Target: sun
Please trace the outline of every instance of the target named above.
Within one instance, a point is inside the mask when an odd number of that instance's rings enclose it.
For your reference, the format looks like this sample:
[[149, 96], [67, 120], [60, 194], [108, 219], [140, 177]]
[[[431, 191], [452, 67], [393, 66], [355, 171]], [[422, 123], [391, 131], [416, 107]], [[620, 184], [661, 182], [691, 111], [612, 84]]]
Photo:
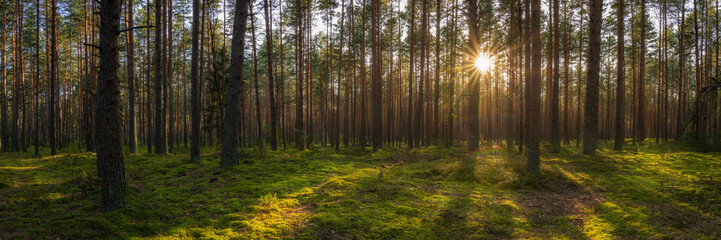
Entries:
[[475, 61], [475, 65], [477, 69], [481, 72], [487, 72], [490, 68], [492, 64], [492, 62], [491, 57], [484, 53], [480, 53], [476, 60]]

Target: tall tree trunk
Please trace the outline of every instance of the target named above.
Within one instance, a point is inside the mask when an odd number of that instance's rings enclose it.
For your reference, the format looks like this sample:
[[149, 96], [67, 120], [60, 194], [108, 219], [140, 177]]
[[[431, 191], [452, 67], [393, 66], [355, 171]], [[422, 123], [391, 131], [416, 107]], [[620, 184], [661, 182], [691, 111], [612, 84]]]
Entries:
[[646, 33], [645, 0], [641, 0], [640, 4], [641, 4], [640, 35], [639, 72], [637, 88], [638, 106], [636, 115], [638, 124], [637, 129], [637, 142], [642, 143], [645, 138], [645, 132], [646, 128], [645, 121], [645, 107], [645, 76], [646, 60], [645, 62], [646, 48], [645, 43]]
[[191, 146], [190, 153], [190, 159], [192, 163], [197, 163], [200, 158], [200, 100], [200, 85], [201, 83], [199, 77], [199, 37], [200, 11], [199, 0], [192, 0], [192, 28], [191, 32], [192, 36], [191, 43], [191, 108], [191, 133], [190, 142]]
[[421, 141], [423, 141], [423, 125], [424, 127], [423, 120], [425, 103], [424, 94], [424, 84], [425, 84], [427, 75], [425, 69], [426, 65], [427, 51], [427, 42], [428, 20], [427, 12], [428, 4], [428, 0], [421, 0], [422, 2], [421, 13], [422, 11], [421, 22], [421, 35], [420, 33], [421, 43], [420, 76], [418, 86], [418, 91], [416, 105], [416, 112], [414, 129], [415, 135], [414, 137], [416, 142], [420, 145], [422, 145]]
[[154, 129], [155, 131], [154, 135], [155, 151], [156, 154], [161, 154], [165, 153], [163, 128], [164, 128], [162, 123], [165, 116], [162, 111], [163, 107], [162, 97], [163, 81], [163, 76], [165, 71], [162, 59], [163, 51], [162, 45], [163, 35], [162, 18], [163, 20], [162, 9], [162, 0], [155, 0], [155, 42], [154, 40], [155, 52], [154, 60], [155, 74], [154, 94], [155, 100], [155, 125]]
[[[0, 110], [3, 114], [0, 114], [0, 131], [2, 147], [2, 151], [7, 151], [8, 146], [9, 142], [8, 134], [7, 113], [7, 86], [6, 53], [6, 39], [7, 35], [6, 31], [5, 24], [0, 24], [0, 43], [1, 41], [0, 50], [0, 76], [2, 80], [0, 92]], [[2, 17], [5, 18], [5, 9], [0, 12]]]
[[[39, 88], [40, 64], [40, 5], [40, 1], [36, 0], [36, 33], [35, 37], [36, 42], [35, 51], [35, 62], [36, 66], [34, 87], [35, 89], [35, 93], [34, 122], [33, 132], [34, 138], [34, 156], [40, 156], [39, 151], [39, 94]], [[3, 111], [3, 116], [5, 113]]]
[[560, 146], [560, 116], [559, 112], [560, 108], [559, 104], [560, 100], [559, 96], [560, 78], [560, 64], [559, 60], [560, 54], [560, 33], [559, 24], [560, 20], [559, 15], [559, 4], [560, 0], [553, 0], [553, 65], [553, 74], [551, 94], [551, 144], [555, 146]]
[[408, 86], [409, 84], [408, 93], [408, 103], [407, 130], [407, 134], [408, 148], [411, 149], [414, 147], [414, 139], [413, 114], [413, 94], [414, 68], [415, 39], [415, 0], [410, 0], [410, 32], [409, 36], [410, 40], [409, 61]]
[[244, 89], [244, 84], [242, 80], [243, 70], [245, 35], [249, 4], [247, 0], [238, 0], [236, 3], [234, 18], [231, 52], [230, 67], [228, 71], [227, 88], [227, 92], [224, 121], [223, 122], [223, 136], [221, 144], [222, 147], [220, 165], [222, 168], [239, 165], [238, 154], [238, 142], [240, 114], [240, 96]]
[[296, 0], [296, 24], [295, 28], [296, 32], [296, 51], [296, 99], [295, 132], [295, 137], [296, 147], [301, 150], [304, 149], [303, 116], [303, 72], [302, 74], [303, 65], [302, 61], [303, 57], [303, 36], [302, 25], [303, 21], [302, 12], [303, 14], [302, 0]]
[[[128, 89], [128, 109], [127, 113], [128, 123], [128, 130], [129, 152], [132, 153], [137, 153], [136, 125], [135, 108], [135, 67], [134, 36], [134, 31], [132, 30], [126, 32], [127, 42], [126, 46], [128, 62], [127, 63]], [[133, 0], [128, 0], [126, 7], [127, 14], [126, 17], [126, 29], [133, 29]]]
[[527, 146], [528, 156], [528, 163], [527, 168], [530, 173], [536, 174], [540, 172], [540, 161], [539, 146], [541, 130], [540, 122], [532, 119], [540, 119], [540, 101], [540, 91], [542, 82], [541, 69], [541, 48], [542, 48], [540, 36], [540, 17], [541, 13], [540, 4], [540, 0], [531, 0], [531, 38], [532, 60], [530, 84], [526, 87], [527, 93], [526, 106], [528, 109], [527, 119], [531, 119], [527, 122], [528, 126]]
[[167, 71], [166, 78], [166, 88], [164, 94], [167, 107], [167, 114], [168, 120], [166, 128], [167, 133], [166, 144], [169, 152], [172, 153], [176, 137], [174, 130], [175, 123], [173, 99], [173, 78], [174, 74], [173, 63], [173, 54], [174, 50], [173, 45], [173, 0], [165, 0], [167, 4], [166, 18], [167, 20], [166, 24], [167, 32], [167, 46], [168, 48], [166, 62]]
[[339, 29], [340, 38], [338, 63], [338, 69], [336, 89], [336, 102], [335, 125], [335, 138], [334, 140], [335, 146], [334, 148], [337, 153], [339, 151], [340, 139], [340, 131], [341, 99], [340, 95], [341, 81], [341, 74], [343, 63], [343, 47], [344, 35], [345, 9], [345, 1], [341, 0], [341, 4], [340, 31]]
[[275, 100], [275, 96], [273, 68], [273, 53], [272, 30], [272, 17], [269, 13], [273, 10], [268, 0], [264, 0], [264, 11], [266, 30], [266, 45], [268, 72], [267, 74], [268, 78], [268, 89], [271, 119], [270, 120], [271, 127], [270, 134], [270, 144], [273, 151], [277, 150], [278, 141], [277, 136], [277, 129], [278, 109]]
[[[48, 108], [49, 112], [48, 117], [48, 134], [51, 151], [51, 155], [55, 155], [57, 152], [56, 145], [55, 116], [56, 94], [55, 90], [58, 77], [58, 63], [57, 40], [57, 4], [55, 0], [51, 0], [51, 10], [50, 27], [51, 31], [50, 36], [51, 50], [50, 71], [49, 97]], [[99, 170], [102, 162], [98, 159], [98, 168]], [[97, 175], [102, 176], [100, 170]]]
[[372, 113], [373, 119], [373, 150], [379, 150], [382, 146], [383, 137], [382, 134], [383, 130], [382, 121], [382, 75], [381, 71], [382, 65], [382, 57], [380, 31], [380, 0], [371, 0], [371, 13], [372, 31], [371, 35], [372, 39], [372, 93], [373, 109]]
[[[146, 64], [147, 62], [146, 71], [146, 109], [147, 117], [146, 142], [148, 153], [152, 153], [152, 146], [154, 145], [153, 132], [153, 112], [151, 106], [151, 82], [153, 79], [151, 76], [151, 64], [154, 63], [154, 60], [151, 61], [151, 54], [150, 39], [151, 33], [150, 28], [146, 28]], [[150, 11], [146, 11], [146, 25], [150, 25]], [[147, 0], [147, 9], [151, 8], [150, 4], [150, 0]]]
[[95, 135], [98, 148], [97, 157], [101, 173], [101, 212], [109, 212], [123, 207], [125, 203], [124, 199], [125, 177], [122, 149], [121, 130], [118, 68], [119, 70], [119, 50], [118, 45], [120, 18], [120, 10], [121, 0], [103, 0], [100, 4], [100, 69], [100, 74], [96, 94], [96, 102]]
[[587, 155], [594, 155], [597, 146], [598, 122], [598, 106], [600, 59], [600, 46], [601, 30], [602, 12], [603, 0], [590, 0], [589, 7], [590, 16], [589, 27], [589, 42], [586, 93], [584, 124], [584, 134], [583, 152]]
[[254, 84], [255, 102], [256, 108], [256, 114], [257, 134], [258, 148], [261, 149], [263, 148], [263, 140], [262, 121], [260, 104], [259, 83], [258, 85], [257, 65], [256, 42], [255, 28], [256, 28], [252, 6], [249, 9], [251, 23], [252, 43], [252, 51], [253, 71], [252, 75]]
[[513, 138], [515, 137], [515, 113], [514, 92], [516, 91], [517, 71], [517, 55], [519, 46], [517, 42], [518, 36], [518, 21], [520, 21], [520, 15], [518, 9], [518, 1], [510, 1], [510, 15], [509, 46], [511, 46], [508, 51], [509, 55], [508, 59], [509, 63], [509, 77], [507, 93], [507, 104], [506, 108], [508, 125], [506, 127], [506, 146], [509, 150], [514, 148]]
[[624, 38], [625, 31], [624, 26], [625, 9], [624, 0], [617, 0], [617, 45], [616, 49], [617, 60], [616, 69], [617, 67], [616, 88], [616, 103], [615, 126], [614, 150], [618, 151], [622, 150], [624, 140], [625, 120], [624, 114], [625, 100], [625, 71]]
[[682, 137], [683, 120], [686, 115], [686, 107], [685, 76], [686, 73], [685, 68], [685, 25], [685, 6], [686, 0], [682, 0], [681, 9], [681, 17], [680, 21], [681, 25], [679, 35], [680, 37], [678, 55], [679, 53], [679, 80], [678, 97], [679, 95], [678, 103], [678, 107], [676, 123], [676, 140], [680, 140]]
[[440, 37], [441, 34], [440, 29], [442, 15], [441, 8], [441, 0], [436, 0], [436, 33], [435, 60], [435, 75], [433, 100], [434, 104], [433, 119], [433, 143], [438, 145], [440, 122], [439, 115], [440, 115], [439, 111], [440, 85]]
[[[448, 106], [449, 104], [448, 117], [448, 130], [447, 146], [452, 146], [454, 138], [454, 109], [455, 81], [457, 71], [451, 69], [449, 80], [450, 80], [449, 93], [449, 99]], [[458, 5], [458, 0], [453, 0], [453, 20], [451, 41], [450, 54], [450, 66], [455, 66], [456, 60], [457, 35], [458, 27], [457, 23]]]

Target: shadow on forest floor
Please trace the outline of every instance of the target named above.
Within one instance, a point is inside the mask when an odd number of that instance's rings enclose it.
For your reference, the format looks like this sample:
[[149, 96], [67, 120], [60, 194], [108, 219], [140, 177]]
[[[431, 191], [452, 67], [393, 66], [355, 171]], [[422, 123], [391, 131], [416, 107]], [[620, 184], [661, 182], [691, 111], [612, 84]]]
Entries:
[[552, 151], [542, 151], [542, 175], [530, 176], [525, 173], [525, 160], [520, 153], [495, 146], [469, 152], [456, 148], [427, 147], [410, 151], [388, 148], [376, 153], [350, 147], [337, 153], [330, 148], [320, 147], [300, 152], [294, 150], [258, 153], [252, 150], [246, 150], [244, 165], [223, 170], [217, 168], [218, 158], [216, 154], [205, 155], [199, 164], [188, 164], [187, 149], [180, 148], [176, 154], [157, 155], [144, 153], [126, 156], [126, 208], [104, 215], [99, 213], [99, 186], [95, 171], [95, 159], [92, 153], [78, 153], [36, 158], [28, 154], [8, 153], [0, 155], [0, 232], [0, 238], [33, 238], [40, 237], [78, 239], [107, 238], [182, 238], [257, 239], [280, 238], [323, 239], [505, 239], [529, 238], [586, 239], [721, 239], [721, 154], [680, 143], [648, 144], [641, 146], [629, 146], [620, 153], [602, 149], [596, 157], [581, 156], [578, 149], [568, 146]]

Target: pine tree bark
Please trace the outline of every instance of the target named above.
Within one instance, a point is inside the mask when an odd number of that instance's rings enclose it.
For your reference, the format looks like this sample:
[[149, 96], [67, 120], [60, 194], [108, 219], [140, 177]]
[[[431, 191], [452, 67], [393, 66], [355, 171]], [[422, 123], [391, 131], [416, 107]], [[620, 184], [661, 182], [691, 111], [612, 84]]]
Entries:
[[679, 35], [680, 37], [678, 55], [679, 53], [679, 77], [678, 98], [678, 103], [676, 123], [676, 140], [680, 140], [682, 137], [683, 120], [686, 115], [686, 96], [685, 85], [686, 87], [685, 78], [686, 73], [685, 68], [685, 13], [685, 8], [686, 0], [682, 0], [681, 8], [680, 31]]
[[639, 72], [637, 88], [638, 106], [636, 115], [638, 124], [636, 137], [638, 142], [640, 143], [644, 141], [646, 133], [645, 117], [646, 113], [645, 108], [646, 108], [645, 93], [645, 83], [646, 55], [646, 43], [645, 45], [646, 37], [646, 7], [645, 0], [641, 0], [641, 5], [640, 34]]
[[[135, 66], [134, 35], [133, 31], [131, 30], [126, 32], [127, 44], [126, 43], [127, 57], [128, 58], [127, 65], [128, 87], [128, 109], [127, 113], [128, 121], [128, 130], [129, 152], [132, 153], [137, 153], [136, 123], [135, 111]], [[133, 0], [128, 0], [126, 7], [127, 14], [126, 17], [126, 29], [132, 29], [134, 21], [133, 16]]]
[[165, 71], [162, 59], [163, 51], [163, 44], [162, 46], [163, 35], [162, 18], [163, 20], [162, 1], [164, 0], [155, 0], [155, 34], [154, 49], [155, 53], [154, 60], [155, 75], [154, 77], [155, 81], [154, 86], [155, 108], [155, 121], [154, 134], [155, 154], [161, 154], [165, 153], [164, 139], [165, 139], [163, 132], [164, 127], [162, 123], [164, 120], [162, 95], [163, 83], [163, 76]]
[[379, 32], [380, 30], [380, 0], [371, 0], [371, 13], [372, 31], [371, 35], [372, 41], [372, 90], [373, 112], [372, 110], [373, 118], [373, 140], [373, 149], [378, 150], [382, 148], [383, 135], [382, 137], [383, 130], [382, 121], [382, 83], [381, 74], [382, 62], [381, 41]]
[[624, 0], [617, 0], [617, 54], [617, 62], [616, 69], [617, 67], [616, 86], [616, 103], [615, 126], [614, 150], [618, 151], [622, 150], [623, 142], [624, 142], [625, 118], [624, 114], [625, 112], [625, 70], [624, 37], [625, 31], [624, 26], [624, 19], [625, 15], [624, 12], [625, 8], [624, 4]]
[[303, 18], [302, 13], [303, 13], [301, 0], [295, 0], [296, 8], [296, 24], [295, 28], [296, 32], [296, 50], [296, 103], [295, 130], [294, 128], [296, 146], [299, 150], [303, 150], [305, 145], [303, 128], [303, 71], [300, 69], [303, 69], [303, 33], [302, 28]]
[[[469, 134], [467, 146], [468, 150], [476, 150], [479, 146], [479, 117], [478, 119], [480, 96], [479, 90], [480, 86], [480, 73], [474, 70], [470, 73], [469, 78], [468, 91], [470, 91], [468, 102], [468, 128]], [[478, 24], [478, 8], [476, 0], [467, 0], [468, 7], [467, 12], [467, 19], [469, 31], [469, 49], [473, 49], [474, 52], [478, 51], [479, 47]], [[470, 61], [474, 61], [476, 59], [470, 59]]]
[[268, 0], [264, 0], [264, 10], [266, 30], [266, 45], [268, 73], [268, 82], [269, 92], [268, 90], [270, 109], [270, 113], [271, 117], [270, 122], [271, 128], [270, 141], [271, 149], [275, 151], [278, 149], [277, 127], [278, 115], [278, 108], [276, 104], [275, 95], [273, 68], [273, 53], [272, 30], [272, 17], [269, 12], [273, 10]]
[[240, 114], [240, 96], [242, 93], [245, 85], [242, 80], [244, 55], [243, 56], [245, 41], [246, 25], [247, 21], [249, 4], [247, 0], [238, 0], [235, 7], [230, 65], [228, 72], [227, 87], [227, 92], [224, 121], [223, 122], [223, 130], [221, 146], [222, 147], [221, 154], [220, 167], [222, 168], [239, 165], [238, 146], [238, 142]]
[[191, 116], [191, 133], [190, 142], [191, 146], [190, 153], [190, 161], [193, 163], [197, 163], [200, 158], [200, 93], [199, 66], [199, 40], [200, 8], [199, 4], [200, 0], [192, 0], [192, 28], [191, 32], [192, 36], [191, 43]]
[[[1, 41], [0, 50], [0, 75], [2, 82], [0, 86], [0, 111], [6, 114], [0, 114], [0, 136], [2, 140], [2, 151], [7, 151], [9, 143], [7, 117], [7, 84], [6, 54], [6, 39], [7, 35], [6, 31], [5, 24], [0, 24], [0, 43]], [[2, 10], [2, 15], [3, 19], [6, 15], [4, 10]]]
[[96, 102], [95, 135], [97, 143], [97, 158], [100, 165], [101, 187], [101, 212], [109, 212], [123, 207], [125, 203], [124, 199], [125, 177], [122, 149], [121, 130], [118, 68], [119, 70], [119, 54], [118, 41], [119, 37], [120, 11], [121, 0], [102, 0], [100, 4], [100, 74], [96, 94]]
[[559, 112], [560, 108], [559, 104], [560, 100], [559, 96], [560, 82], [560, 64], [559, 60], [560, 54], [560, 33], [559, 24], [560, 20], [559, 13], [559, 4], [560, 0], [553, 0], [553, 50], [553, 74], [551, 95], [551, 144], [555, 146], [560, 146], [560, 116]]
[[[50, 69], [49, 99], [48, 106], [48, 135], [51, 151], [50, 155], [55, 155], [57, 152], [56, 145], [55, 122], [56, 91], [55, 90], [58, 77], [58, 63], [57, 40], [57, 4], [55, 0], [51, 0], [51, 10], [50, 27], [51, 31], [50, 36], [50, 42], [51, 44], [50, 48], [51, 52]], [[99, 170], [102, 162], [98, 160], [98, 168]], [[102, 173], [98, 172], [100, 177]], [[86, 139], [87, 142], [90, 139]]]
[[414, 69], [415, 38], [415, 0], [410, 0], [410, 32], [409, 36], [410, 40], [409, 61], [408, 86], [409, 84], [408, 93], [408, 106], [407, 127], [407, 143], [409, 149], [414, 149], [414, 139], [413, 114], [413, 95]]
[[441, 8], [441, 0], [436, 0], [436, 33], [435, 60], [435, 75], [433, 99], [434, 104], [433, 119], [433, 143], [437, 145], [439, 137], [440, 125], [439, 111], [440, 111], [439, 105], [440, 93], [440, 50], [440, 34], [441, 36], [440, 28], [442, 15]]
[[176, 135], [174, 130], [175, 122], [173, 99], [173, 81], [174, 73], [173, 54], [174, 50], [173, 45], [173, 0], [163, 0], [167, 2], [166, 20], [167, 38], [166, 38], [168, 50], [166, 60], [167, 73], [166, 76], [166, 88], [164, 94], [167, 107], [167, 116], [168, 120], [166, 128], [166, 132], [167, 136], [166, 141], [168, 152], [172, 152], [176, 141]]
[[590, 16], [589, 27], [589, 40], [587, 76], [585, 109], [584, 124], [584, 133], [583, 152], [587, 155], [594, 155], [597, 147], [598, 121], [598, 105], [600, 61], [600, 47], [602, 12], [603, 0], [590, 0], [589, 7]]
[[254, 84], [254, 90], [256, 110], [256, 116], [257, 138], [258, 148], [261, 149], [263, 148], [263, 140], [262, 121], [260, 103], [260, 99], [257, 68], [257, 63], [256, 38], [255, 31], [256, 27], [255, 23], [255, 19], [252, 7], [249, 8], [251, 25], [252, 41], [252, 51], [253, 71], [252, 76]]
[[424, 141], [423, 134], [424, 125], [423, 120], [425, 104], [424, 91], [424, 85], [427, 80], [427, 75], [425, 69], [426, 68], [427, 46], [428, 14], [427, 15], [428, 0], [422, 0], [421, 15], [421, 31], [420, 36], [421, 40], [420, 67], [420, 76], [418, 84], [418, 91], [416, 104], [414, 132], [415, 141], [420, 147], [423, 143], [421, 142]]
[[527, 93], [526, 106], [528, 110], [527, 121], [528, 130], [527, 143], [528, 158], [527, 169], [528, 173], [536, 174], [540, 173], [540, 161], [539, 146], [541, 131], [541, 126], [540, 121], [535, 121], [541, 117], [540, 112], [540, 91], [542, 82], [541, 69], [541, 48], [542, 48], [540, 36], [540, 17], [541, 13], [540, 4], [540, 0], [531, 0], [531, 24], [530, 28], [531, 34], [531, 44], [532, 60], [530, 84], [526, 87]]

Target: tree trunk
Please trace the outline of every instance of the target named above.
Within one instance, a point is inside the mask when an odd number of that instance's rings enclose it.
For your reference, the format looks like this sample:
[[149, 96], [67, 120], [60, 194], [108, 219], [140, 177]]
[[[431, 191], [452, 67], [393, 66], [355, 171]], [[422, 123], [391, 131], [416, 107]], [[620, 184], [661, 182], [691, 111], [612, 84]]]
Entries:
[[167, 107], [167, 114], [168, 120], [166, 128], [167, 133], [166, 144], [168, 151], [172, 153], [176, 137], [174, 130], [175, 123], [173, 97], [173, 78], [174, 74], [173, 63], [173, 50], [174, 52], [173, 43], [173, 0], [165, 0], [167, 3], [166, 19], [167, 19], [166, 25], [167, 31], [167, 46], [168, 48], [166, 62], [167, 65], [166, 86], [164, 94]]
[[559, 24], [560, 20], [559, 15], [559, 4], [560, 0], [553, 0], [553, 50], [553, 74], [551, 94], [551, 144], [555, 146], [560, 146], [560, 116], [559, 111], [560, 109], [559, 104], [560, 100], [559, 96], [560, 76], [560, 64], [559, 60], [560, 54], [560, 33]]
[[162, 111], [163, 107], [162, 96], [163, 83], [164, 65], [162, 59], [163, 52], [162, 45], [163, 33], [162, 20], [162, 0], [155, 0], [155, 40], [154, 44], [155, 55], [154, 59], [155, 75], [154, 93], [155, 101], [155, 131], [154, 135], [155, 151], [156, 154], [165, 154], [163, 130], [164, 127], [162, 123], [164, 119], [164, 115]]
[[[478, 116], [480, 96], [479, 90], [480, 84], [480, 74], [478, 71], [474, 70], [469, 76], [468, 90], [470, 91], [470, 96], [468, 102], [469, 111], [468, 109], [469, 134], [467, 146], [468, 150], [474, 150], [478, 149], [479, 135], [479, 120]], [[474, 52], [478, 52], [480, 47], [479, 45], [478, 28], [478, 8], [476, 0], [467, 0], [468, 8], [468, 19], [467, 19], [469, 30], [469, 48]], [[470, 61], [474, 61], [475, 59], [470, 59]], [[478, 56], [472, 55], [473, 58]]]
[[409, 61], [408, 86], [409, 84], [408, 93], [408, 103], [407, 130], [407, 134], [408, 148], [413, 150], [414, 144], [414, 139], [413, 135], [414, 131], [413, 122], [413, 94], [414, 68], [415, 37], [415, 0], [410, 0], [410, 32], [409, 36], [410, 40]]
[[252, 74], [254, 85], [256, 112], [257, 136], [258, 148], [263, 149], [262, 119], [261, 115], [260, 100], [258, 79], [257, 70], [257, 65], [256, 42], [256, 38], [255, 31], [256, 27], [254, 18], [255, 19], [252, 7], [250, 7], [249, 10], [251, 23], [252, 43], [252, 50], [253, 72]]
[[238, 155], [238, 143], [240, 110], [240, 96], [244, 89], [244, 84], [242, 80], [243, 70], [245, 35], [249, 4], [247, 0], [238, 0], [236, 3], [234, 18], [231, 52], [230, 67], [228, 71], [227, 88], [227, 92], [224, 121], [223, 120], [222, 148], [220, 164], [221, 168], [238, 165], [239, 164]]
[[[51, 50], [50, 71], [49, 97], [48, 108], [49, 113], [47, 118], [48, 122], [48, 135], [51, 151], [51, 155], [55, 155], [57, 152], [56, 145], [55, 122], [55, 115], [56, 95], [55, 88], [58, 77], [58, 63], [57, 40], [57, 4], [55, 0], [51, 0], [51, 10], [50, 27], [51, 31], [50, 36]], [[98, 168], [99, 170], [102, 162], [98, 160]], [[100, 170], [97, 175], [102, 176]], [[90, 139], [86, 139], [87, 142]]]
[[527, 142], [528, 160], [527, 169], [529, 173], [536, 174], [540, 173], [540, 161], [539, 146], [541, 131], [541, 126], [540, 121], [535, 121], [541, 117], [540, 112], [541, 105], [540, 92], [542, 82], [541, 67], [541, 48], [542, 48], [540, 36], [540, 17], [541, 13], [540, 4], [540, 0], [531, 0], [531, 24], [530, 28], [531, 34], [531, 49], [532, 55], [531, 78], [529, 83], [526, 87], [527, 93], [526, 105], [528, 112], [527, 119], [530, 119], [527, 123], [528, 129]]
[[594, 155], [597, 146], [598, 118], [598, 106], [600, 59], [600, 47], [602, 11], [603, 0], [591, 0], [589, 4], [590, 19], [589, 24], [589, 42], [586, 92], [584, 124], [584, 134], [583, 152], [587, 155]]
[[[132, 153], [137, 153], [136, 125], [135, 108], [135, 67], [134, 36], [133, 31], [131, 30], [126, 32], [127, 42], [126, 46], [128, 62], [127, 63], [128, 89], [128, 109], [127, 113], [128, 123], [128, 130], [129, 152]], [[126, 29], [132, 29], [134, 20], [133, 17], [133, 0], [128, 0], [126, 8], [127, 13], [126, 18]]]
[[373, 119], [373, 150], [379, 150], [382, 146], [382, 134], [383, 130], [382, 121], [382, 72], [381, 74], [382, 62], [381, 39], [379, 34], [380, 28], [380, 0], [371, 0], [371, 13], [372, 31], [371, 35], [372, 39], [372, 93], [373, 109], [372, 113]]
[[271, 126], [270, 143], [272, 150], [276, 151], [278, 143], [277, 134], [277, 127], [278, 111], [277, 106], [275, 100], [275, 95], [273, 69], [273, 53], [272, 30], [272, 17], [269, 12], [273, 10], [268, 0], [264, 0], [264, 10], [266, 30], [266, 50], [267, 52], [268, 78], [270, 113], [271, 117], [270, 122]]
[[303, 36], [302, 25], [303, 21], [302, 12], [302, 4], [301, 0], [296, 0], [296, 24], [295, 28], [296, 32], [296, 70], [296, 99], [295, 132], [295, 138], [296, 146], [299, 150], [303, 150], [305, 145], [303, 140], [304, 136], [303, 129], [303, 65], [302, 61], [303, 59]]
[[124, 199], [125, 177], [122, 149], [121, 130], [118, 68], [119, 70], [119, 50], [118, 46], [121, 0], [103, 0], [100, 4], [100, 69], [100, 74], [96, 94], [96, 116], [95, 120], [96, 130], [95, 135], [98, 149], [97, 158], [101, 166], [101, 212], [109, 212], [123, 207], [125, 203]]
[[622, 150], [624, 140], [625, 120], [624, 114], [625, 100], [625, 66], [624, 43], [624, 36], [625, 32], [624, 27], [624, 8], [625, 10], [624, 0], [617, 0], [617, 52], [617, 59], [616, 98], [615, 134], [614, 143], [614, 150], [618, 151]]
[[192, 0], [192, 31], [191, 54], [191, 131], [190, 143], [191, 145], [190, 156], [191, 163], [197, 163], [200, 158], [200, 100], [200, 91], [199, 66], [199, 29], [200, 17], [199, 0]]
[[637, 88], [638, 106], [636, 115], [638, 124], [637, 128], [637, 132], [636, 136], [639, 143], [644, 142], [646, 129], [645, 123], [645, 107], [645, 73], [646, 63], [645, 59], [646, 51], [646, 47], [645, 42], [646, 34], [645, 0], [641, 0], [640, 4], [641, 4], [640, 35], [639, 72]]

